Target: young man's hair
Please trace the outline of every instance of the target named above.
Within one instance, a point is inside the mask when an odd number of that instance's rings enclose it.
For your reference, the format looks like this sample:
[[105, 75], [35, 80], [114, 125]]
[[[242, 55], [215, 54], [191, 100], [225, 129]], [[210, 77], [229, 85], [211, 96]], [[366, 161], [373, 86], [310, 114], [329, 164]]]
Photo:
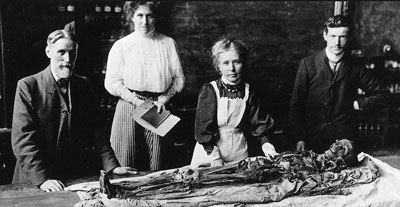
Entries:
[[337, 15], [328, 19], [325, 23], [324, 29], [324, 33], [326, 33], [328, 32], [328, 28], [348, 27], [349, 29], [348, 35], [349, 33], [350, 35], [350, 23], [346, 17], [342, 15]]

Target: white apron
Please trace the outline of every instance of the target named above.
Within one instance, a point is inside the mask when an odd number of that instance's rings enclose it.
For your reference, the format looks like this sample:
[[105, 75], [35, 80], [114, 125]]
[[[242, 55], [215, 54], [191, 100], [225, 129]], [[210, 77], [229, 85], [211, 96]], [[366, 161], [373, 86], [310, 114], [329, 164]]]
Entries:
[[[221, 157], [225, 163], [232, 163], [237, 162], [248, 157], [247, 144], [246, 139], [243, 134], [238, 127], [241, 121], [246, 108], [246, 104], [249, 94], [249, 85], [245, 82], [245, 95], [243, 99], [238, 98], [230, 99], [226, 97], [221, 98], [219, 90], [215, 81], [212, 81], [211, 84], [216, 92], [217, 100], [217, 119], [219, 130], [220, 139], [218, 140], [217, 145], [219, 149]], [[202, 145], [197, 142], [195, 146], [191, 163], [191, 167], [197, 168], [199, 166], [205, 164], [205, 165], [209, 164], [212, 160], [211, 156], [207, 154]]]

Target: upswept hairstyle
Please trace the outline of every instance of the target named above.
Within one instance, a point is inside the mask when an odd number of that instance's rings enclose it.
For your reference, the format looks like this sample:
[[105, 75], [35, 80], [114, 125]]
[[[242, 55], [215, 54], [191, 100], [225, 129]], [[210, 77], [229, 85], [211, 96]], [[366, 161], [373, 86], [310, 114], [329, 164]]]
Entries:
[[218, 67], [220, 54], [226, 52], [230, 50], [232, 50], [236, 51], [239, 55], [244, 65], [247, 65], [248, 53], [248, 49], [242, 40], [240, 40], [234, 37], [225, 37], [220, 40], [217, 41], [212, 47], [211, 51], [211, 55], [213, 62], [213, 66], [216, 71], [220, 72], [219, 68]]
[[52, 45], [60, 39], [65, 38], [70, 39], [76, 43], [77, 44], [78, 44], [77, 40], [76, 40], [74, 35], [71, 33], [65, 30], [56, 30], [52, 32], [48, 35], [47, 42], [47, 46], [51, 46]]
[[351, 28], [350, 23], [346, 17], [342, 15], [336, 15], [330, 18], [325, 22], [324, 29], [324, 33], [326, 33], [328, 32], [328, 28], [348, 27], [349, 29], [348, 35], [349, 33], [350, 35], [350, 30]]
[[133, 16], [135, 12], [141, 5], [144, 6], [148, 7], [153, 13], [154, 16], [156, 20], [159, 19], [160, 15], [159, 10], [159, 2], [147, 1], [126, 1], [124, 4], [123, 9], [124, 13], [122, 22], [123, 26], [129, 26], [133, 24], [132, 19]]

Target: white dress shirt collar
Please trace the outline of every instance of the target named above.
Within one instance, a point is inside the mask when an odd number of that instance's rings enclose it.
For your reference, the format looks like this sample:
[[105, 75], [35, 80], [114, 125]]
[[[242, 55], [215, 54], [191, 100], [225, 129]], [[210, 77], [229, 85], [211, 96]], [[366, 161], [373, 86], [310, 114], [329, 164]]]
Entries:
[[338, 55], [336, 55], [332, 53], [326, 48], [325, 50], [326, 52], [327, 58], [332, 62], [336, 63], [341, 60], [344, 54], [345, 53], [342, 53]]

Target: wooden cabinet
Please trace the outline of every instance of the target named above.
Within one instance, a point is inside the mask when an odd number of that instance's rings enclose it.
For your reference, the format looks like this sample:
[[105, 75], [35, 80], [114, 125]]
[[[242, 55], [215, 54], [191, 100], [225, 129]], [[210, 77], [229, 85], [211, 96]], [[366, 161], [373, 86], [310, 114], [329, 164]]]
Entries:
[[383, 109], [372, 112], [358, 111], [356, 119], [357, 119], [358, 136], [360, 141], [361, 147], [365, 149], [381, 147], [385, 146], [388, 139], [389, 139], [388, 135], [388, 131], [390, 126], [389, 113], [390, 115], [390, 107], [388, 107]]
[[[390, 92], [389, 99], [389, 106], [383, 109], [371, 111], [360, 111], [357, 113], [358, 129], [360, 140], [364, 148], [375, 148], [391, 146], [395, 145], [398, 146], [399, 142], [397, 138], [400, 128], [400, 65], [397, 60], [400, 60], [395, 57], [376, 56], [374, 57], [368, 57], [362, 58], [365, 64], [367, 69], [371, 70], [373, 74]], [[364, 92], [359, 88], [358, 94], [363, 97]]]

